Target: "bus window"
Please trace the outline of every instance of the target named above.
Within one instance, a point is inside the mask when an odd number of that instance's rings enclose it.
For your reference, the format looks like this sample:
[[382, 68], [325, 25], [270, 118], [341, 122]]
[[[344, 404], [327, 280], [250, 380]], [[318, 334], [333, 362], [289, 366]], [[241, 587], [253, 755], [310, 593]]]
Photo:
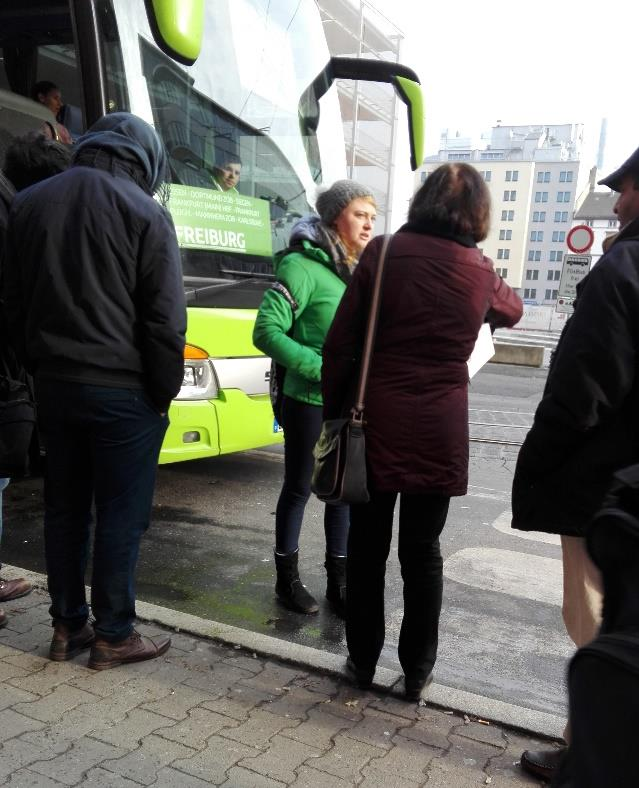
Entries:
[[[305, 188], [293, 168], [264, 129], [257, 129], [230, 113], [194, 87], [194, 81], [186, 69], [140, 37], [142, 68], [147, 84], [154, 124], [164, 141], [169, 155], [173, 184], [170, 204], [183, 250], [183, 268], [186, 276], [225, 278], [240, 273], [270, 273], [272, 253], [286, 246], [292, 225], [297, 218], [310, 211]], [[200, 216], [189, 224], [188, 210]]]
[[[81, 82], [73, 36], [69, 7], [61, 3], [43, 8], [40, 3], [4, 2], [0, 6], [0, 51], [2, 66], [0, 70], [0, 89], [4, 96], [3, 106], [9, 109], [7, 116], [3, 111], [0, 143], [4, 149], [11, 136], [43, 127], [44, 116], [30, 107], [31, 93], [35, 83], [45, 80], [55, 84], [60, 90], [65, 106], [63, 110], [65, 117], [59, 116], [60, 123], [68, 122], [71, 135], [81, 133], [83, 128]], [[55, 124], [53, 113], [48, 111], [47, 123]], [[32, 101], [39, 111], [45, 106]], [[12, 101], [6, 93], [13, 93], [16, 98]]]
[[[32, 86], [41, 81], [53, 82], [59, 89], [64, 103], [57, 119], [75, 139], [82, 134], [86, 127], [83, 108], [83, 84], [77, 48], [74, 41], [72, 20], [68, 4], [45, 2], [41, 0], [3, 0], [0, 4], [0, 105], [4, 111], [0, 114], [0, 160], [11, 137], [41, 128], [43, 122], [54, 123], [53, 113], [31, 99]], [[129, 105], [116, 21], [110, 0], [98, 0], [95, 5], [107, 95], [108, 111], [129, 110]]]

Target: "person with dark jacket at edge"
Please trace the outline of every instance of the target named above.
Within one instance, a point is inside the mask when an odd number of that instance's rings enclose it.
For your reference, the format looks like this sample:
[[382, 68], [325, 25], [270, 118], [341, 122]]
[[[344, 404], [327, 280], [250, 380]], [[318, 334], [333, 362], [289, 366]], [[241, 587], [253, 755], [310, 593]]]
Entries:
[[[552, 360], [544, 393], [518, 458], [512, 489], [512, 526], [516, 529], [560, 534], [563, 560], [563, 617], [567, 632], [578, 648], [590, 642], [598, 633], [601, 618], [602, 578], [586, 551], [584, 536], [589, 522], [600, 507], [615, 471], [639, 461], [639, 238], [639, 149], [617, 170], [599, 182], [620, 194], [614, 208], [621, 224], [620, 231], [591, 272], [578, 284], [573, 316], [567, 321]], [[557, 771], [563, 752], [556, 750], [522, 753], [521, 766], [530, 773], [548, 779]], [[569, 742], [569, 723], [563, 737]]]
[[[310, 485], [314, 462], [313, 449], [320, 434], [322, 422], [322, 399], [320, 387], [324, 339], [360, 255], [371, 237], [376, 215], [376, 207], [369, 189], [353, 181], [340, 180], [318, 195], [316, 206], [319, 216], [310, 216], [298, 221], [292, 230], [289, 248], [277, 254], [274, 263], [276, 283], [266, 292], [256, 320], [253, 336], [254, 345], [287, 369], [283, 386], [282, 423], [285, 439], [285, 460], [284, 481], [276, 509], [275, 560], [277, 576], [276, 593], [281, 602], [293, 611], [309, 614], [318, 612], [318, 603], [301, 582], [298, 570], [299, 540], [305, 508], [311, 492]], [[346, 505], [326, 504], [324, 516], [327, 581], [326, 596], [336, 614], [343, 618], [344, 606], [347, 537], [349, 526], [349, 511]]]
[[[406, 223], [391, 239], [382, 287], [378, 326], [371, 363], [364, 412], [369, 503], [352, 505], [347, 564], [346, 612], [347, 668], [361, 687], [370, 687], [385, 638], [384, 601], [385, 570], [391, 542], [394, 509], [399, 494], [399, 558], [403, 580], [404, 610], [398, 649], [407, 700], [418, 700], [430, 680], [436, 658], [443, 585], [443, 568], [439, 537], [447, 517], [450, 498], [467, 493], [469, 446], [468, 423], [468, 361], [482, 324], [511, 327], [522, 317], [522, 301], [498, 275], [476, 245], [489, 234], [490, 194], [480, 174], [468, 164], [447, 164], [436, 168], [413, 197]], [[365, 250], [326, 339], [322, 377], [325, 420], [347, 415], [352, 405], [374, 279], [382, 241], [376, 238]]]
[[[135, 572], [140, 540], [149, 523], [159, 450], [168, 424], [167, 411], [182, 382], [186, 316], [178, 243], [169, 213], [152, 195], [166, 196], [167, 159], [163, 144], [151, 125], [124, 111], [103, 116], [79, 139], [70, 169], [19, 194], [12, 205], [7, 234], [5, 288], [7, 315], [15, 343], [35, 379], [36, 398], [47, 449], [45, 476], [45, 553], [54, 632], [49, 652], [51, 660], [68, 660], [90, 646], [89, 667], [100, 670], [155, 657], [169, 649], [169, 637], [145, 638], [135, 631]], [[84, 593], [92, 501], [96, 512], [91, 589], [92, 626]]]
[[[15, 193], [44, 179], [64, 171], [69, 166], [71, 155], [68, 147], [58, 142], [47, 139], [40, 133], [33, 133], [14, 138], [6, 151], [3, 172], [0, 172], [0, 284], [3, 280], [5, 239], [10, 207]], [[0, 312], [0, 368], [3, 375], [8, 372], [11, 378], [22, 381], [26, 378], [24, 369], [17, 359], [8, 339], [8, 333], [5, 323], [3, 303]], [[32, 589], [31, 583], [24, 578], [5, 579], [0, 576], [0, 604], [20, 598], [30, 593]], [[10, 479], [3, 476], [0, 480], [0, 542], [2, 538], [3, 526], [3, 492], [9, 484]], [[7, 617], [4, 610], [0, 608], [0, 629], [7, 624]]]

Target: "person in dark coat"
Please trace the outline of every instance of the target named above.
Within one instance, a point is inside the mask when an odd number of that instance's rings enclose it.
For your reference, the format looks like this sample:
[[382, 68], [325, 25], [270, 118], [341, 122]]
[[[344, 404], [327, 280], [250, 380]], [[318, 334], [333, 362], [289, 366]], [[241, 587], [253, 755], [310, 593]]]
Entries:
[[[52, 660], [67, 660], [91, 645], [89, 666], [98, 670], [155, 657], [169, 648], [169, 638], [145, 638], [135, 632], [135, 569], [142, 533], [148, 528], [158, 455], [168, 423], [167, 410], [182, 384], [186, 315], [179, 251], [173, 224], [166, 209], [152, 196], [163, 192], [168, 163], [163, 144], [151, 125], [128, 113], [113, 113], [98, 120], [77, 144], [71, 168], [16, 195], [11, 209], [6, 244], [5, 295], [8, 322], [17, 348], [34, 378], [39, 415], [47, 446], [45, 478], [45, 550], [54, 632], [49, 653]], [[92, 503], [96, 513], [91, 587], [94, 627], [89, 622], [85, 591]]]
[[[494, 326], [513, 326], [522, 316], [522, 301], [495, 272], [491, 261], [483, 256], [476, 243], [486, 237], [489, 227], [490, 195], [478, 171], [466, 164], [445, 164], [433, 172], [412, 199], [407, 223], [392, 237], [383, 285], [378, 330], [373, 353], [364, 414], [370, 503], [351, 506], [351, 526], [348, 543], [346, 631], [350, 668], [361, 686], [370, 686], [384, 641], [384, 575], [390, 547], [394, 507], [400, 494], [399, 556], [404, 584], [404, 614], [399, 641], [399, 657], [405, 676], [406, 698], [416, 700], [429, 680], [436, 658], [443, 580], [439, 537], [446, 520], [450, 497], [466, 494], [468, 470], [468, 360], [483, 322]], [[339, 418], [351, 408], [374, 277], [382, 242], [378, 237], [367, 247], [336, 314], [323, 351], [322, 387], [325, 419]]]
[[[578, 648], [595, 638], [601, 621], [602, 582], [600, 572], [587, 554], [584, 537], [588, 524], [601, 505], [614, 472], [639, 460], [639, 327], [636, 320], [639, 307], [639, 148], [616, 172], [599, 182], [620, 193], [614, 209], [620, 220], [620, 231], [595, 267], [578, 285], [574, 313], [566, 324], [551, 363], [546, 386], [532, 425], [519, 454], [512, 487], [513, 528], [525, 530], [561, 534], [564, 582], [563, 616], [567, 632]], [[522, 767], [536, 776], [550, 778], [560, 762], [561, 750], [523, 753]]]

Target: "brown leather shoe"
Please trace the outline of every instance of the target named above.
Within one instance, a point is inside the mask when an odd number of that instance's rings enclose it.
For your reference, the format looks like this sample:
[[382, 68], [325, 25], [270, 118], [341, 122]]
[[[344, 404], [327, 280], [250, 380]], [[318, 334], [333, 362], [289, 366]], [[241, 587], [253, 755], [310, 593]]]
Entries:
[[113, 643], [97, 637], [91, 650], [88, 667], [97, 670], [103, 670], [113, 668], [125, 664], [153, 659], [165, 653], [171, 644], [171, 638], [163, 635], [152, 638], [140, 635], [135, 629], [130, 636], [121, 641]]
[[71, 659], [90, 647], [96, 637], [92, 626], [88, 621], [83, 627], [78, 630], [70, 630], [68, 626], [62, 623], [56, 623], [54, 626], [54, 632], [49, 651], [49, 658], [54, 661], [66, 661]]
[[0, 602], [4, 602], [22, 597], [28, 595], [32, 590], [32, 584], [24, 578], [19, 578], [15, 580], [7, 580], [0, 578]]
[[6, 615], [2, 609], [0, 609], [0, 628], [2, 628], [6, 626], [8, 620]]
[[551, 780], [558, 770], [567, 749], [566, 745], [556, 749], [540, 751], [524, 751], [520, 762], [523, 769], [530, 774], [547, 780]]

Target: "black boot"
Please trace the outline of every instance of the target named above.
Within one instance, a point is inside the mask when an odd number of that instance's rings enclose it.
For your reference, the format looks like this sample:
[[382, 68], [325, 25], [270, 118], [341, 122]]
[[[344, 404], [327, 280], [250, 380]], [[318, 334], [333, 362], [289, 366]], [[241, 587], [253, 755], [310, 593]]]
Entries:
[[326, 553], [324, 565], [327, 571], [327, 580], [326, 597], [329, 601], [333, 612], [339, 617], [344, 619], [346, 614], [346, 556], [334, 556]]
[[276, 592], [279, 599], [285, 606], [294, 611], [306, 614], [316, 613], [319, 609], [318, 603], [301, 582], [298, 571], [298, 562], [299, 550], [293, 553], [282, 555], [275, 553], [275, 561], [277, 573]]

